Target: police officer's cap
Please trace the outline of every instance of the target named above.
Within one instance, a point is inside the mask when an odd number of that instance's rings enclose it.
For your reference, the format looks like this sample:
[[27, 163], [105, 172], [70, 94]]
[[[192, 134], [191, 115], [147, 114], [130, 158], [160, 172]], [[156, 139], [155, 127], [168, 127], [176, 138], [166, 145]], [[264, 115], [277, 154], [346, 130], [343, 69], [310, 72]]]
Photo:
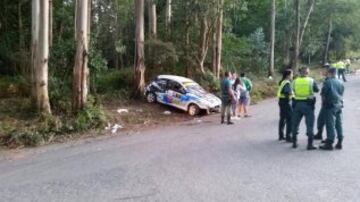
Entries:
[[326, 63], [322, 66], [325, 68], [329, 68], [330, 66], [330, 64], [328, 63]]
[[336, 68], [331, 67], [329, 68], [328, 69], [328, 73], [332, 74], [336, 74], [336, 70], [337, 72]]

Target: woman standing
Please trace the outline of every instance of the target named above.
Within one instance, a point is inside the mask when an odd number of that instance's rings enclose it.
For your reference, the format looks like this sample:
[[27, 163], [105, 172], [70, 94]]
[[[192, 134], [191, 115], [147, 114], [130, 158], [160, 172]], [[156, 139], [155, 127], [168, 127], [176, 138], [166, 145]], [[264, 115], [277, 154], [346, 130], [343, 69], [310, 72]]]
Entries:
[[233, 89], [235, 93], [236, 101], [236, 106], [234, 110], [234, 116], [237, 116], [239, 119], [241, 116], [241, 107], [240, 102], [241, 94], [245, 92], [243, 91], [246, 91], [246, 89], [243, 84], [239, 78], [236, 78], [235, 83], [234, 81]]
[[[293, 77], [293, 73], [291, 69], [287, 69], [283, 72], [283, 76], [282, 79], [279, 83], [279, 87], [278, 89], [277, 96], [279, 100], [280, 113], [279, 128], [279, 141], [286, 140], [286, 142], [292, 142], [291, 135], [291, 122], [292, 110], [291, 101], [293, 94], [291, 83]], [[284, 129], [286, 125], [286, 135], [284, 138]]]

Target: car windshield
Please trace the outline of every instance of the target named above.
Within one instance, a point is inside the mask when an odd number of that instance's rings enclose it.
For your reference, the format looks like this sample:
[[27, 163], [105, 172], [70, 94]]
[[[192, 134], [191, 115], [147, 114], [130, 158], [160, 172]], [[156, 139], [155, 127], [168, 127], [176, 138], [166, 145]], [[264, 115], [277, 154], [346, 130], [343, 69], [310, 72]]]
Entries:
[[186, 86], [186, 88], [189, 93], [196, 94], [205, 94], [206, 92], [199, 84], [195, 83], [187, 83]]

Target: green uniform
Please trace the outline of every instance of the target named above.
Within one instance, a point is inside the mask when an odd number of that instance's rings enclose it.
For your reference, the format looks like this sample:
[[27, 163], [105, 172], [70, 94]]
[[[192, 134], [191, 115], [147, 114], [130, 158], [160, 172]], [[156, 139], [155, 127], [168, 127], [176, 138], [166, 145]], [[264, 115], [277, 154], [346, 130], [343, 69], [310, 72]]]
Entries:
[[330, 144], [334, 143], [335, 137], [335, 132], [339, 140], [342, 141], [343, 137], [342, 118], [343, 99], [344, 89], [342, 82], [337, 79], [333, 77], [328, 79], [324, 83], [321, 93], [323, 100], [324, 111], [326, 119], [327, 139], [327, 143]]
[[279, 100], [278, 104], [279, 104], [280, 111], [279, 130], [279, 140], [285, 139], [284, 138], [284, 129], [286, 125], [286, 139], [287, 141], [291, 141], [291, 125], [292, 109], [291, 104], [290, 104], [293, 93], [293, 91], [291, 87], [291, 83], [289, 80], [285, 80], [280, 82], [279, 87], [277, 92], [277, 96]]
[[[323, 105], [322, 103], [320, 111], [318, 115], [317, 122], [317, 128], [318, 132], [317, 133], [318, 139], [322, 139], [323, 136], [322, 136], [324, 128], [325, 128], [326, 121], [325, 110]], [[325, 79], [325, 80], [326, 81], [328, 78]]]
[[304, 115], [305, 117], [307, 131], [306, 132], [309, 142], [308, 146], [312, 144], [314, 133], [314, 127], [315, 115], [314, 113], [316, 100], [315, 99], [314, 93], [319, 92], [319, 88], [313, 78], [307, 77], [299, 77], [293, 81], [294, 99], [294, 106], [292, 120], [292, 125], [293, 143], [294, 143], [293, 147], [296, 148], [297, 146], [297, 137], [299, 130], [299, 125]]
[[231, 89], [231, 81], [227, 78], [225, 78], [221, 83], [221, 90], [222, 94], [221, 99], [222, 99], [221, 116], [221, 121], [223, 124], [225, 116], [226, 115], [227, 117], [227, 121], [230, 122], [231, 112], [231, 103], [232, 105], [231, 98], [229, 92]]

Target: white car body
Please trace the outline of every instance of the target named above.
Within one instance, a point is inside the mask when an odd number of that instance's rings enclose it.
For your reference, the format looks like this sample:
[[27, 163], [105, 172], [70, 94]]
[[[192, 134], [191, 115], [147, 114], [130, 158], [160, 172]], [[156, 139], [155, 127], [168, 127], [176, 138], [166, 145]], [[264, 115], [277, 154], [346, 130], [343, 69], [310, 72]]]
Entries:
[[[192, 80], [184, 77], [179, 76], [167, 75], [160, 75], [146, 87], [145, 93], [149, 102], [156, 102], [172, 106], [185, 111], [190, 111], [189, 106], [194, 106], [200, 110], [206, 110], [208, 113], [212, 111], [219, 111], [221, 106], [221, 100], [214, 95], [206, 91], [198, 84]], [[156, 100], [152, 99], [154, 94]]]

